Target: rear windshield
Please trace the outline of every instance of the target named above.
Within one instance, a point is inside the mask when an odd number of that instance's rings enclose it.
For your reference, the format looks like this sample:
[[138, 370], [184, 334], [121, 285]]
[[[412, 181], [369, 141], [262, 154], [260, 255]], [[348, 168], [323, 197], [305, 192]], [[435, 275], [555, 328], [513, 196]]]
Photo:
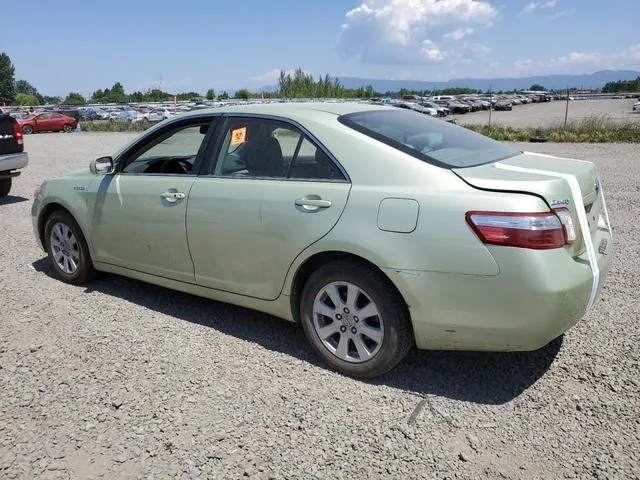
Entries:
[[464, 168], [494, 162], [520, 154], [520, 151], [459, 126], [414, 111], [397, 109], [380, 110], [360, 112], [343, 115], [338, 120], [343, 124], [426, 162], [445, 168]]

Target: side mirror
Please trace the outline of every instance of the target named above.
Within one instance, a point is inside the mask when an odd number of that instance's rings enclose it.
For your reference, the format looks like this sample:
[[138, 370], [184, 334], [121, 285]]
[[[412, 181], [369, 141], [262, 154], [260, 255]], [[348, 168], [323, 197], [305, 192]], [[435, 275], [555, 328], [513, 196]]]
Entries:
[[93, 174], [100, 175], [113, 173], [114, 169], [114, 163], [112, 157], [108, 156], [104, 156], [106, 157], [101, 157], [90, 162], [89, 170]]

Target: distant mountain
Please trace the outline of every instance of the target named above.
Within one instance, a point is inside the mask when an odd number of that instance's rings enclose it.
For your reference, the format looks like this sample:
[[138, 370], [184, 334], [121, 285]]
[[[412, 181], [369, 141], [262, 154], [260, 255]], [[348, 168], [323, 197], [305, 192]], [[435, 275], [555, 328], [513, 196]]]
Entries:
[[[438, 90], [453, 87], [461, 87], [483, 90], [488, 90], [490, 85], [493, 91], [504, 91], [528, 89], [534, 84], [539, 84], [550, 90], [560, 90], [568, 87], [582, 89], [600, 88], [609, 82], [623, 80], [632, 80], [640, 76], [640, 71], [623, 70], [619, 71], [609, 70], [602, 70], [591, 74], [569, 75], [544, 75], [516, 78], [470, 79], [453, 79], [447, 82], [442, 82], [415, 80], [389, 80], [342, 76], [338, 78], [343, 86], [350, 88], [365, 87], [370, 84], [376, 92], [399, 91], [402, 87], [411, 90]], [[277, 91], [277, 86], [262, 87], [263, 91]]]

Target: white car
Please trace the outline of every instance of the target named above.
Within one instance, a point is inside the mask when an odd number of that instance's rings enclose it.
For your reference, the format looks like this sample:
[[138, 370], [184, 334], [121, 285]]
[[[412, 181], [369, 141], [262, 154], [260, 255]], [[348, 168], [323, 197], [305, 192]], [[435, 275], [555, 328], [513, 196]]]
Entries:
[[172, 117], [174, 115], [168, 109], [164, 109], [160, 108], [161, 109], [154, 109], [150, 111], [143, 114], [143, 116], [147, 121], [152, 122], [159, 122]]
[[633, 112], [640, 113], [640, 102], [636, 102], [633, 106]]

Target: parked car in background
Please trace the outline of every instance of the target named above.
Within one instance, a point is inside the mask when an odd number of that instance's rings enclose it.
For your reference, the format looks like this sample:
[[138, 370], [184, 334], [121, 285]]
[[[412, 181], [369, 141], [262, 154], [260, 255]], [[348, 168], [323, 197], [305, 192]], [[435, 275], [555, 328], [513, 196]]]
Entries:
[[0, 198], [5, 197], [9, 194], [12, 184], [12, 179], [20, 174], [19, 170], [25, 167], [28, 162], [28, 155], [24, 151], [23, 134], [17, 120], [11, 116], [0, 113]]
[[109, 120], [109, 113], [99, 108], [93, 107], [85, 107], [80, 109], [80, 116], [81, 120], [85, 121], [104, 120]]
[[161, 109], [154, 109], [147, 112], [143, 114], [144, 119], [150, 122], [159, 122], [167, 119], [172, 117], [173, 115], [168, 109], [164, 109], [160, 108]]
[[422, 101], [421, 103], [423, 106], [435, 109], [438, 115], [439, 116], [443, 117], [448, 115], [451, 113], [449, 108], [443, 106], [431, 101]]
[[636, 102], [633, 106], [632, 111], [635, 112], [640, 113], [640, 102]]
[[493, 109], [497, 111], [511, 111], [513, 107], [512, 103], [510, 100], [504, 99], [500, 99], [495, 102]]
[[37, 133], [47, 131], [53, 131], [55, 132], [62, 131], [69, 133], [76, 129], [78, 124], [77, 119], [55, 112], [43, 112], [35, 115], [31, 115], [18, 121], [22, 131], [25, 134]]
[[400, 101], [402, 102], [397, 102], [392, 105], [399, 108], [400, 108], [413, 110], [420, 113], [426, 114], [432, 116], [438, 116], [438, 113], [436, 109], [424, 106], [418, 103], [405, 101]]
[[126, 110], [118, 113], [112, 120], [118, 123], [133, 123], [144, 122], [145, 118], [144, 114], [139, 112], [135, 110]]
[[46, 181], [36, 190], [31, 211], [35, 237], [48, 254], [54, 275], [74, 285], [88, 283], [100, 270], [265, 312], [302, 324], [310, 345], [330, 367], [351, 376], [369, 378], [385, 373], [401, 361], [412, 348], [499, 351], [522, 351], [539, 349], [577, 323], [599, 297], [613, 254], [614, 244], [594, 163], [523, 152], [465, 129], [407, 109], [360, 104], [308, 103], [225, 107], [182, 114], [149, 129], [111, 157], [95, 159], [86, 171]]

